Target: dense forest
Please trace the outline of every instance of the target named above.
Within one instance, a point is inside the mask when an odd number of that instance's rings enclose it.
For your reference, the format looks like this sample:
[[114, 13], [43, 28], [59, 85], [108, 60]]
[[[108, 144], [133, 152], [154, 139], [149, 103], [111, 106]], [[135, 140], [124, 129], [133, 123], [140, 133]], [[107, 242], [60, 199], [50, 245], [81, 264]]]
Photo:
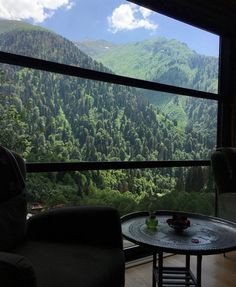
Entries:
[[[208, 92], [216, 93], [218, 86], [218, 58], [200, 55], [188, 48], [186, 44], [173, 39], [169, 40], [163, 37], [159, 37], [139, 42], [130, 43], [123, 45], [115, 45], [106, 41], [96, 40], [87, 40], [75, 43], [80, 49], [108, 67], [117, 74], [177, 86]], [[149, 101], [160, 109], [184, 132], [191, 133], [190, 143], [193, 139], [203, 135], [206, 142], [206, 146], [210, 147], [214, 146], [216, 139], [216, 103], [213, 101], [209, 101], [180, 96], [174, 96], [166, 93], [146, 91], [142, 89], [141, 93], [148, 98]], [[193, 144], [196, 146], [199, 139]], [[203, 157], [206, 155], [199, 155], [198, 157]]]
[[[201, 159], [208, 158], [215, 144], [216, 128], [216, 104], [212, 102], [162, 94], [153, 95], [151, 93], [132, 88], [6, 65], [1, 65], [0, 114], [0, 124], [1, 128], [0, 143], [24, 156], [27, 162], [105, 161]], [[175, 168], [169, 169], [101, 171], [41, 174], [29, 174], [27, 180], [27, 198], [30, 203], [41, 202], [46, 209], [61, 204], [109, 204], [118, 207], [122, 214], [136, 210], [155, 208], [176, 209], [195, 211], [211, 214], [213, 211], [212, 178], [208, 168], [198, 167], [194, 168]], [[119, 71], [102, 60], [88, 55], [78, 47], [78, 43], [74, 43], [50, 31], [21, 22], [1, 20], [0, 25], [0, 50], [34, 57], [95, 70], [128, 75], [129, 71]], [[207, 86], [214, 90], [216, 85], [216, 59], [201, 56], [194, 53], [196, 66], [192, 67], [195, 72], [195, 88]], [[187, 59], [192, 52], [185, 46], [185, 51], [181, 50], [183, 45], [176, 42], [173, 46], [165, 40], [165, 48], [159, 49], [167, 64], [173, 61], [173, 53], [178, 53]], [[167, 80], [171, 78], [181, 80], [183, 70], [190, 79], [193, 75], [185, 71], [184, 63], [180, 65], [180, 70], [176, 61], [174, 72], [165, 65], [166, 71], [160, 77]], [[148, 80], [161, 80], [158, 78], [154, 79], [155, 71], [145, 65], [145, 72], [153, 76]], [[158, 47], [164, 40], [160, 39], [151, 45], [157, 46], [152, 55], [158, 55]], [[165, 61], [157, 57], [156, 63]], [[138, 44], [147, 46], [148, 42]], [[145, 73], [145, 80], [149, 77]], [[153, 101], [154, 95], [158, 99]]]

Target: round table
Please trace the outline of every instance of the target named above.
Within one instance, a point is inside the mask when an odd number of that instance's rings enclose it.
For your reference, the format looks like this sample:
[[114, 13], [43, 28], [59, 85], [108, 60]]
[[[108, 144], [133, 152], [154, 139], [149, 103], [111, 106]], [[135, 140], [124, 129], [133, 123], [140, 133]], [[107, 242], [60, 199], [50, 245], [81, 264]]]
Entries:
[[[236, 224], [222, 219], [198, 214], [181, 212], [165, 211], [156, 211], [155, 214], [158, 221], [158, 225], [156, 230], [148, 229], [145, 222], [150, 212], [137, 212], [126, 215], [121, 218], [122, 226], [122, 234], [126, 239], [139, 245], [145, 246], [153, 251], [153, 287], [158, 283], [158, 287], [165, 286], [201, 286], [201, 271], [202, 255], [218, 254], [228, 252], [236, 249]], [[163, 252], [178, 254], [184, 254], [186, 257], [186, 263], [184, 267], [163, 267]], [[177, 232], [167, 224], [167, 219], [172, 218], [173, 214], [185, 215], [190, 221], [190, 227], [181, 232]], [[197, 276], [195, 277], [190, 269], [190, 255], [197, 255]], [[156, 264], [157, 257], [158, 253], [158, 268]]]

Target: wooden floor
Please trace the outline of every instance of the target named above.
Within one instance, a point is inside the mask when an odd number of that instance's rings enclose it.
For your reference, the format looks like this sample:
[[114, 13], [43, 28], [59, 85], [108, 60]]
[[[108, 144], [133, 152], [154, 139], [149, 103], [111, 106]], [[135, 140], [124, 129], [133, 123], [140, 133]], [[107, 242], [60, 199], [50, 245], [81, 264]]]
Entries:
[[[217, 255], [203, 256], [202, 265], [202, 287], [236, 287], [236, 252], [226, 253], [226, 257], [223, 256], [223, 254]], [[132, 267], [127, 266], [126, 271], [126, 282], [125, 287], [152, 287], [152, 264], [151, 262], [139, 265]], [[184, 266], [184, 261], [185, 257], [181, 255], [173, 255], [175, 256], [170, 256], [164, 259], [164, 266]], [[196, 269], [196, 257], [191, 255], [191, 268], [194, 274]]]

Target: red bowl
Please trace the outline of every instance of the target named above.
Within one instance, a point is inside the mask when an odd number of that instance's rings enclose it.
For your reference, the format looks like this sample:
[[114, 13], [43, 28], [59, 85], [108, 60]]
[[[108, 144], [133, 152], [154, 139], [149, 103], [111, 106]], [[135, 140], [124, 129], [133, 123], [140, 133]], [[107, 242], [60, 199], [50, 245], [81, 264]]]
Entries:
[[168, 225], [176, 231], [179, 232], [181, 232], [189, 227], [190, 227], [190, 221], [188, 219], [184, 218], [185, 219], [177, 218], [169, 218], [171, 219], [167, 219], [167, 221]]

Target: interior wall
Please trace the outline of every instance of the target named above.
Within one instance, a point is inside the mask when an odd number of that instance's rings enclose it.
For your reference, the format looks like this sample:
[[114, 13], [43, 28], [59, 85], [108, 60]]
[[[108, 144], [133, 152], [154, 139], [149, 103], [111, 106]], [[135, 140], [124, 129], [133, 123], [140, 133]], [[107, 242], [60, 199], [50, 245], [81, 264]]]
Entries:
[[230, 77], [230, 95], [232, 99], [232, 127], [231, 125], [232, 133], [232, 146], [236, 147], [236, 38], [233, 38], [231, 41], [231, 47], [230, 72], [231, 76]]
[[218, 129], [219, 133], [218, 138], [218, 146], [236, 146], [236, 38], [228, 38], [223, 36], [221, 37], [220, 50], [221, 57], [220, 60], [220, 71], [219, 92], [222, 99], [219, 103], [219, 125]]

